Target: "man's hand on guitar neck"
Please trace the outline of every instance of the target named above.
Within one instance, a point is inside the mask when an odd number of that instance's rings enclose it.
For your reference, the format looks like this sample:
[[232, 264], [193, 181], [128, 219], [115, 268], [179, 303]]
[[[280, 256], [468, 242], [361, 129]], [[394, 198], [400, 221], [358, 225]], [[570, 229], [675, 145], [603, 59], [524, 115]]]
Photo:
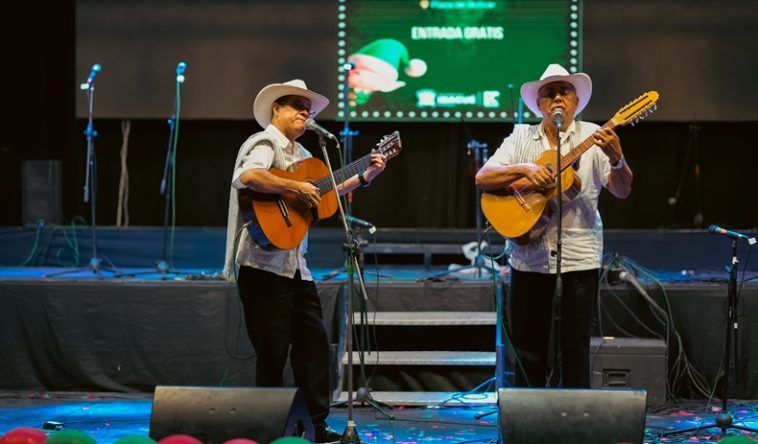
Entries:
[[608, 157], [612, 167], [606, 187], [615, 197], [622, 199], [626, 198], [631, 192], [631, 184], [633, 180], [633, 173], [625, 160], [618, 135], [611, 128], [601, 127], [592, 135], [594, 143], [601, 148]]
[[379, 153], [371, 153], [371, 162], [365, 171], [359, 171], [358, 174], [344, 181], [338, 185], [338, 191], [341, 196], [354, 190], [363, 184], [358, 176], [362, 174], [367, 186], [385, 169], [386, 163], [386, 156]]
[[378, 153], [371, 153], [371, 163], [367, 169], [365, 175], [365, 179], [369, 182], [373, 181], [375, 177], [379, 174], [384, 171], [386, 164], [386, 156]]
[[600, 127], [593, 135], [593, 140], [596, 145], [599, 146], [608, 157], [611, 164], [615, 164], [623, 158], [623, 153], [618, 135], [611, 128]]

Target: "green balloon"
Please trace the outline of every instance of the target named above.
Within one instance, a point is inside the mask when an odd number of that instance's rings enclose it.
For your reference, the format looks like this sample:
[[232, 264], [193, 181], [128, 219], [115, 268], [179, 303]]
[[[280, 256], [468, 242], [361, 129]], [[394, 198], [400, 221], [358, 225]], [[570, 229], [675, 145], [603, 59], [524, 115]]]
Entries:
[[94, 438], [83, 432], [72, 430], [64, 430], [51, 435], [46, 442], [50, 444], [97, 444]]
[[312, 442], [305, 439], [297, 437], [282, 437], [284, 438], [279, 438], [271, 442], [271, 444], [309, 444]]
[[146, 436], [134, 435], [127, 435], [116, 440], [113, 444], [156, 444], [156, 441]]

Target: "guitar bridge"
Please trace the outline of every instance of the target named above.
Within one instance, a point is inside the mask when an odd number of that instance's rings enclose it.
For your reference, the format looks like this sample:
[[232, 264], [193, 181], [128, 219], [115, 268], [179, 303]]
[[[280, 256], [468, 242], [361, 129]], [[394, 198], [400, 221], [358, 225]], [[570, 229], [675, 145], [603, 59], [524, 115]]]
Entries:
[[511, 186], [510, 189], [511, 192], [520, 206], [526, 211], [531, 211], [531, 207], [530, 206], [516, 187]]
[[289, 212], [285, 203], [282, 199], [277, 199], [277, 205], [282, 216], [287, 226], [287, 227], [291, 228], [292, 227], [292, 223], [289, 217]]

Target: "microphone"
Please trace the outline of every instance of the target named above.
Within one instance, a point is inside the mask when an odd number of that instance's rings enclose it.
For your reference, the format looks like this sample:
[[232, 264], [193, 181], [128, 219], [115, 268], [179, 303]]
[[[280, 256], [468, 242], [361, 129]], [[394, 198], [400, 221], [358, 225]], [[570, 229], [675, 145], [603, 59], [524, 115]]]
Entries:
[[187, 65], [185, 62], [181, 61], [177, 64], [176, 71], [176, 81], [180, 83], [183, 83], [185, 79], [184, 73], [186, 69]]
[[558, 129], [561, 129], [563, 124], [563, 120], [564, 116], [563, 117], [564, 110], [561, 108], [556, 108], [552, 111], [551, 116], [555, 123]]
[[86, 83], [89, 85], [93, 82], [97, 74], [98, 73], [102, 70], [102, 66], [99, 64], [94, 64], [92, 67]]
[[749, 244], [753, 246], [756, 242], [756, 239], [754, 237], [750, 237], [744, 234], [732, 230], [728, 230], [718, 226], [719, 225], [709, 225], [708, 231], [713, 234], [718, 234], [725, 235], [737, 239], [744, 239], [748, 240]]
[[335, 141], [337, 141], [336, 137], [331, 133], [319, 125], [311, 118], [306, 120], [305, 125], [306, 129], [315, 132], [321, 136], [329, 138]]
[[359, 227], [363, 228], [367, 228], [370, 234], [374, 234], [376, 231], [376, 226], [369, 222], [346, 214], [346, 219], [349, 224]]

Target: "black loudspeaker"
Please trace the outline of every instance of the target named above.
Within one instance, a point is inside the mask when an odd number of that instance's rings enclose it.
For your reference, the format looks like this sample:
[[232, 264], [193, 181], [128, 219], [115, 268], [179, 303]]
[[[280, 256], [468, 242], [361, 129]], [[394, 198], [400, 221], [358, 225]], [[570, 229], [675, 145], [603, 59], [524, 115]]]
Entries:
[[498, 403], [503, 444], [551, 443], [572, 444], [628, 444], [642, 444], [644, 435], [646, 400], [647, 395], [645, 390], [597, 390], [575, 389], [507, 389], [498, 389]]
[[659, 339], [636, 338], [598, 337], [592, 337], [590, 349], [591, 388], [609, 388], [616, 389], [643, 388], [647, 391], [649, 405], [662, 405], [666, 402], [667, 362], [666, 358], [667, 348], [665, 342]]
[[36, 160], [34, 161], [24, 161], [22, 171], [22, 224], [27, 225], [33, 225], [43, 221], [48, 224], [61, 224], [62, 220], [61, 197], [61, 161], [45, 160]]
[[150, 437], [156, 440], [175, 434], [185, 434], [193, 436], [206, 443], [221, 443], [234, 438], [247, 438], [266, 444], [280, 437], [298, 436], [313, 441], [315, 437], [314, 428], [304, 399], [298, 388], [238, 388], [159, 386], [155, 389], [150, 424]]

